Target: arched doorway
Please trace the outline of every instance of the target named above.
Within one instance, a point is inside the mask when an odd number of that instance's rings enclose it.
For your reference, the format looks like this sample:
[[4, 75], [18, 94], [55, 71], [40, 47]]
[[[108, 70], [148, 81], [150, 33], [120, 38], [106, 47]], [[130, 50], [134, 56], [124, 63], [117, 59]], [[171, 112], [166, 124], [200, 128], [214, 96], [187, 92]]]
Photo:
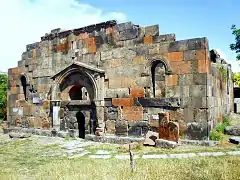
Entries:
[[85, 136], [85, 118], [84, 114], [80, 111], [79, 110], [76, 114], [77, 121], [78, 125], [79, 134], [79, 138], [83, 138], [84, 140]]

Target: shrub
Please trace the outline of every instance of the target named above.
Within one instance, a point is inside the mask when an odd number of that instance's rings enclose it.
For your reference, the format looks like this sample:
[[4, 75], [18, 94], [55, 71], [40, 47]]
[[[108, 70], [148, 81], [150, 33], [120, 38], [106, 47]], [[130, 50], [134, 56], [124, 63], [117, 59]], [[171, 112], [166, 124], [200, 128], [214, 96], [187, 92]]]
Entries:
[[209, 135], [210, 140], [213, 140], [218, 141], [223, 139], [224, 135], [225, 128], [230, 125], [230, 120], [229, 116], [225, 116], [223, 119], [223, 122], [218, 124], [217, 125], [210, 133], [210, 137]]

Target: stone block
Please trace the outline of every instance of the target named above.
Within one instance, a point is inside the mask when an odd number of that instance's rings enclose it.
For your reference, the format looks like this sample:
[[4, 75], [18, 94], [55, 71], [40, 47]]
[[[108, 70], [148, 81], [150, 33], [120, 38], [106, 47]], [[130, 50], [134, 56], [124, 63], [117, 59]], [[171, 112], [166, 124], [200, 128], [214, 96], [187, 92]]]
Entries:
[[196, 73], [194, 74], [193, 75], [193, 85], [207, 85], [207, 73]]
[[128, 124], [128, 135], [131, 136], [141, 136], [147, 133], [148, 129], [148, 122], [142, 121], [129, 121]]
[[209, 59], [206, 59], [202, 60], [198, 60], [198, 72], [201, 73], [209, 73], [210, 71], [210, 64]]
[[122, 82], [123, 78], [121, 77], [111, 77], [109, 80], [109, 87], [110, 89], [121, 88], [122, 86]]
[[76, 35], [76, 40], [82, 40], [88, 38], [89, 36], [87, 32], [83, 32], [85, 33], [80, 33], [77, 37]]
[[153, 26], [149, 26], [145, 27], [145, 36], [158, 36], [159, 34], [159, 25], [151, 25]]
[[183, 52], [172, 52], [168, 53], [168, 60], [171, 61], [183, 61]]
[[133, 101], [134, 103], [133, 98], [113, 98], [112, 100], [112, 104], [115, 106], [119, 106], [119, 107], [123, 106], [124, 107], [129, 106], [133, 106]]
[[174, 86], [178, 85], [178, 75], [170, 75], [166, 76], [166, 86]]
[[151, 36], [145, 36], [144, 39], [144, 44], [151, 44], [153, 41], [153, 37]]
[[155, 140], [159, 138], [159, 134], [157, 132], [149, 131], [147, 133], [143, 144], [146, 145], [151, 146], [155, 146]]
[[205, 38], [196, 38], [187, 40], [188, 42], [187, 41], [187, 46], [188, 50], [195, 50], [204, 49], [208, 49], [208, 42], [207, 38], [203, 37]]
[[169, 120], [172, 121], [178, 122], [179, 121], [184, 121], [184, 110], [182, 109], [178, 109], [176, 110], [172, 110], [168, 112], [169, 114]]
[[183, 59], [187, 61], [191, 60], [192, 61], [197, 60], [196, 55], [196, 50], [186, 50], [184, 51], [183, 52]]
[[123, 106], [123, 111], [122, 109], [123, 117], [124, 119], [128, 121], [135, 120], [143, 120], [143, 108], [139, 106]]
[[135, 56], [132, 61], [133, 64], [135, 65], [144, 64], [145, 65], [147, 61], [146, 57], [144, 56]]
[[122, 31], [120, 31], [118, 37], [120, 41], [132, 40], [133, 39], [137, 38], [139, 34], [139, 30], [138, 28], [133, 26], [131, 29], [126, 29]]
[[175, 41], [170, 43], [169, 46], [168, 51], [171, 52], [176, 52], [180, 51], [179, 52], [181, 51], [188, 50], [188, 41], [186, 40], [182, 40], [180, 41]]
[[179, 99], [177, 98], [139, 98], [138, 101], [141, 105], [141, 106], [146, 107], [179, 107]]
[[163, 34], [165, 35], [155, 36], [153, 39], [153, 43], [170, 42], [174, 42], [176, 39], [176, 38], [175, 34]]
[[105, 123], [106, 129], [106, 133], [111, 134], [115, 134], [116, 128], [115, 130], [116, 126], [116, 121], [112, 120], [107, 120]]
[[109, 67], [112, 68], [116, 68], [122, 66], [122, 60], [120, 59], [111, 59], [113, 60], [108, 60], [107, 62]]
[[128, 126], [127, 121], [121, 120], [117, 121], [116, 120], [115, 131], [116, 135], [123, 136], [127, 136], [128, 134]]
[[171, 120], [168, 124], [169, 136], [167, 140], [173, 141], [178, 143], [179, 139], [179, 126], [177, 122], [172, 122]]
[[18, 88], [16, 87], [11, 87], [11, 94], [17, 94], [18, 92]]
[[138, 98], [145, 97], [145, 95], [144, 88], [140, 88], [134, 87], [136, 88], [130, 88], [130, 97], [133, 98]]
[[240, 126], [236, 126], [238, 125], [234, 126], [227, 126], [225, 129], [226, 134], [230, 135], [239, 136], [240, 136]]
[[144, 56], [147, 54], [148, 54], [149, 50], [148, 51], [148, 47], [144, 46], [138, 46], [130, 48], [130, 49], [136, 53], [136, 56], [141, 56], [139, 57]]
[[207, 100], [207, 97], [193, 97], [191, 102], [191, 106], [195, 108], [207, 108], [207, 102], [206, 104]]
[[156, 139], [155, 143], [156, 141], [156, 147], [167, 148], [168, 149], [172, 149], [176, 147], [177, 147], [177, 143], [173, 141], [169, 141], [164, 139]]
[[170, 61], [170, 66], [173, 74], [186, 74], [190, 73], [190, 69], [191, 63], [190, 61], [172, 61], [171, 63]]
[[186, 138], [192, 140], [202, 140], [207, 139], [208, 133], [207, 127], [207, 123], [206, 122], [204, 123], [192, 122], [187, 124], [187, 131]]
[[113, 57], [113, 53], [110, 49], [110, 51], [105, 51], [101, 52], [101, 60], [103, 60], [112, 59]]
[[193, 122], [194, 120], [194, 108], [192, 107], [187, 107], [189, 108], [184, 108], [183, 112], [184, 110], [184, 120], [187, 122]]
[[158, 114], [159, 118], [159, 138], [164, 139], [168, 139], [169, 135], [168, 125], [169, 121], [169, 113], [160, 113]]
[[197, 122], [202, 123], [206, 123], [207, 121], [207, 117], [208, 119], [207, 114], [207, 109], [194, 109], [194, 121]]
[[166, 87], [165, 90], [165, 97], [168, 98], [174, 98], [172, 97], [176, 98], [181, 96], [180, 93], [181, 91], [180, 86], [169, 86], [171, 87]]
[[207, 95], [207, 86], [203, 85], [194, 85], [190, 86], [191, 91], [190, 92], [190, 96], [193, 97], [206, 97]]
[[119, 31], [123, 31], [127, 29], [132, 29], [133, 25], [132, 22], [127, 22], [123, 23], [120, 23], [115, 25], [116, 30]]
[[136, 87], [135, 78], [129, 77], [122, 77], [121, 82], [121, 87], [123, 88], [127, 88]]

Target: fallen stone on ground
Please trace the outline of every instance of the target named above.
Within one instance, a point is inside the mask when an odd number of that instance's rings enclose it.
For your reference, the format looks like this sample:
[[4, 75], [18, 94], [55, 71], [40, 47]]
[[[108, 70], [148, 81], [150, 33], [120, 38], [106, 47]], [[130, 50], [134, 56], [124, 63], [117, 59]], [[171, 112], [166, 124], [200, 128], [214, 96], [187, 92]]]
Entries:
[[176, 142], [172, 141], [170, 141], [162, 139], [156, 139], [155, 143], [156, 141], [156, 147], [167, 148], [173, 148], [177, 147], [178, 144]]
[[235, 125], [237, 126], [229, 126], [225, 128], [226, 135], [227, 134], [229, 135], [240, 136], [240, 125]]
[[229, 142], [233, 143], [234, 144], [240, 144], [240, 135], [239, 137], [235, 136], [229, 138]]
[[148, 131], [146, 135], [146, 137], [144, 143], [143, 142], [144, 145], [155, 146], [156, 142], [155, 144], [155, 140], [159, 138], [159, 134], [157, 133], [158, 132]]
[[22, 133], [10, 132], [9, 135], [10, 138], [27, 138], [31, 137], [31, 135], [26, 133]]

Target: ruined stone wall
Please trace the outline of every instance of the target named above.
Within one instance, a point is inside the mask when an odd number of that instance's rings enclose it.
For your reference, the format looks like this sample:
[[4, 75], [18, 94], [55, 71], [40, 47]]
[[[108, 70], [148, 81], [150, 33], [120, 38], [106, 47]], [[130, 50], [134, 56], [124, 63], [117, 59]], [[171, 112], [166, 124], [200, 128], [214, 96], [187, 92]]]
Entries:
[[217, 123], [221, 123], [223, 120], [224, 116], [228, 115], [231, 112], [233, 112], [233, 87], [232, 74], [231, 66], [224, 61], [217, 61], [211, 63], [211, 73], [209, 74], [208, 81], [208, 98], [209, 114], [209, 118], [208, 116], [209, 121], [210, 129], [213, 129], [216, 125]]
[[[28, 122], [31, 117], [43, 119], [47, 113], [49, 124], [51, 124], [51, 112], [49, 100], [52, 98], [52, 88], [55, 82], [50, 78], [65, 68], [69, 66], [74, 62], [81, 62], [97, 68], [105, 70], [104, 85], [104, 112], [102, 116], [98, 117], [105, 121], [105, 133], [123, 135], [139, 135], [144, 134], [150, 128], [157, 128], [158, 124], [158, 112], [170, 112], [170, 120], [179, 122], [181, 137], [196, 139], [206, 138], [209, 130], [208, 125], [209, 118], [208, 111], [209, 106], [207, 93], [209, 88], [207, 79], [210, 77], [210, 64], [208, 42], [206, 38], [200, 38], [177, 41], [174, 34], [159, 35], [159, 29], [158, 25], [144, 27], [140, 27], [131, 23], [116, 24], [114, 20], [105, 23], [62, 32], [58, 29], [54, 30], [49, 34], [41, 38], [41, 42], [32, 44], [27, 46], [27, 50], [23, 54], [16, 68], [9, 69], [9, 95], [8, 116], [12, 124], [16, 124], [17, 115]], [[24, 94], [20, 78], [23, 74], [26, 78], [27, 82], [27, 90], [37, 89], [37, 93], [31, 93], [27, 91], [28, 101], [24, 102]], [[67, 90], [58, 93], [59, 98], [63, 100], [69, 100], [69, 95]], [[37, 113], [36, 109], [43, 109], [44, 113]], [[16, 108], [23, 108], [23, 113]], [[215, 113], [211, 117], [216, 118], [217, 114]], [[37, 101], [37, 105], [33, 105], [33, 101]], [[43, 127], [43, 123], [39, 125]]]

